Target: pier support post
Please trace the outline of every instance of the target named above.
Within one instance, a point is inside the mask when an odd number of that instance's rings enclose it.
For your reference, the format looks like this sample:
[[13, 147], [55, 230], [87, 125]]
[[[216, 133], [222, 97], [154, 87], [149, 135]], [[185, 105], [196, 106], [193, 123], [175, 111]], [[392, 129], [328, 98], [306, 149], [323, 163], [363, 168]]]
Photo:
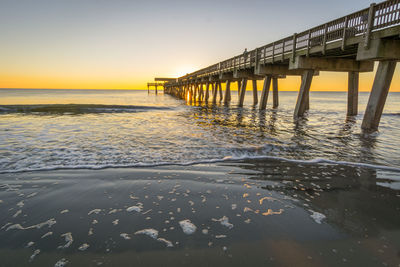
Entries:
[[203, 85], [201, 82], [199, 85], [200, 89], [199, 90], [199, 100], [202, 101], [204, 100], [204, 94]]
[[155, 93], [157, 96], [157, 84], [155, 84]]
[[220, 97], [220, 103], [223, 99], [222, 85], [221, 82], [218, 82], [219, 93]]
[[226, 83], [226, 87], [224, 99], [224, 103], [227, 104], [228, 104], [228, 103], [231, 99], [230, 84], [230, 80], [227, 80]]
[[197, 98], [197, 93], [198, 85], [196, 84], [195, 83], [193, 87], [194, 87], [193, 101], [196, 102]]
[[358, 111], [358, 100], [359, 80], [359, 73], [357, 72], [349, 72], [348, 75], [348, 92], [347, 99], [348, 97], [347, 110], [347, 116], [352, 116], [357, 115]]
[[277, 108], [279, 105], [278, 87], [278, 79], [277, 77], [273, 77], [272, 81], [273, 83], [273, 108]]
[[314, 70], [305, 70], [302, 76], [302, 78], [300, 90], [298, 96], [294, 113], [294, 118], [296, 119], [304, 115], [304, 113], [307, 109], [307, 101], [308, 103], [309, 92], [314, 72]]
[[184, 94], [183, 99], [186, 100], [187, 100], [188, 96], [188, 89], [187, 85], [184, 85]]
[[271, 76], [266, 76], [264, 80], [263, 87], [263, 88], [260, 101], [259, 110], [263, 110], [266, 109], [267, 102], [270, 88], [271, 80]]
[[257, 84], [257, 80], [252, 80], [253, 88], [253, 104], [255, 107], [258, 103], [258, 99]]
[[214, 83], [212, 83], [212, 94], [213, 92], [212, 101], [214, 103], [216, 103], [217, 96], [218, 90], [218, 82], [216, 82], [214, 86]]
[[241, 81], [242, 80], [238, 80], [237, 82], [238, 86], [238, 97], [240, 97]]
[[373, 85], [368, 102], [361, 127], [364, 130], [377, 130], [386, 100], [387, 96], [393, 76], [397, 62], [394, 60], [388, 60], [384, 61], [380, 61], [378, 67], [375, 77]]
[[205, 91], [206, 89], [205, 96], [205, 101], [208, 101], [209, 97], [209, 87], [210, 83], [208, 81], [206, 84], [206, 88]]
[[239, 102], [238, 106], [241, 107], [243, 107], [243, 104], [245, 96], [246, 91], [247, 79], [245, 78], [243, 78], [241, 82], [240, 93], [239, 98]]
[[189, 101], [192, 102], [193, 100], [193, 86], [191, 85], [189, 85]]

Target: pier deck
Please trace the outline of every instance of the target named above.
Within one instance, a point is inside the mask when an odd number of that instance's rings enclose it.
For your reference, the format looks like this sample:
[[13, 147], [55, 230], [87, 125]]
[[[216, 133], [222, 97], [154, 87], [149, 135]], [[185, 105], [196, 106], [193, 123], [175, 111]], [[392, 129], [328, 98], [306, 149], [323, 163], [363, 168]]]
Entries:
[[[359, 73], [373, 71], [375, 61], [379, 62], [378, 68], [362, 123], [363, 130], [377, 130], [397, 62], [400, 58], [400, 0], [393, 0], [376, 4], [372, 4], [367, 8], [307, 30], [300, 33], [295, 33], [285, 38], [244, 53], [186, 75], [178, 78], [165, 80], [164, 92], [191, 101], [208, 101], [217, 102], [219, 92], [219, 101], [230, 102], [230, 84], [237, 81], [239, 90], [239, 106], [243, 106], [248, 79], [253, 81], [253, 105], [259, 104], [259, 109], [265, 109], [271, 84], [273, 88], [273, 108], [278, 107], [278, 80], [290, 75], [299, 75], [302, 80], [294, 112], [294, 119], [302, 117], [309, 107], [309, 92], [313, 77], [323, 71], [348, 72], [348, 101], [347, 116], [357, 115]], [[260, 102], [258, 101], [256, 80], [264, 79]], [[223, 96], [221, 83], [226, 83], [226, 90]], [[210, 85], [212, 90], [211, 95], [209, 91]]]

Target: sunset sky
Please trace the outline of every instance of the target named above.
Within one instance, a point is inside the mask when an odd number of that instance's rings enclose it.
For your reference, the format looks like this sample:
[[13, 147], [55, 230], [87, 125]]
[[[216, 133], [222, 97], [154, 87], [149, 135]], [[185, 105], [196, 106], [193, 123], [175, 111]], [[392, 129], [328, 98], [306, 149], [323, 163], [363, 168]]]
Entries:
[[[177, 77], [242, 53], [245, 47], [251, 50], [255, 48], [369, 6], [370, 1], [362, 0], [351, 0], [321, 1], [317, 0], [287, 1], [252, 0], [248, 1], [227, 0], [217, 1], [189, 1], [79, 0], [0, 0], [0, 30], [1, 34], [0, 65], [0, 88], [59, 88], [82, 89], [145, 89], [147, 81], [152, 81], [155, 76]], [[347, 90], [346, 73], [323, 73], [313, 81], [312, 90]], [[282, 80], [280, 90], [297, 90], [300, 78], [295, 77]], [[360, 76], [360, 91], [369, 91], [373, 80], [373, 72]], [[398, 66], [390, 91], [400, 91], [400, 71]]]

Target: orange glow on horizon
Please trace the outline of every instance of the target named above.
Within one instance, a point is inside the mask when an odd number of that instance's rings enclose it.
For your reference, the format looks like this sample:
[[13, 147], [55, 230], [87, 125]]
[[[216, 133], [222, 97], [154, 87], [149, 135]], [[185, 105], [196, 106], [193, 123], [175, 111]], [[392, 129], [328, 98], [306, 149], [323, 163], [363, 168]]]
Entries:
[[[126, 72], [121, 75], [117, 75], [112, 73], [108, 76], [103, 73], [96, 74], [92, 73], [77, 75], [74, 73], [70, 75], [63, 75], [51, 73], [47, 75], [38, 74], [0, 73], [0, 88], [19, 88], [42, 89], [125, 89], [129, 90], [136, 89], [144, 90], [147, 89], [147, 82], [152, 82], [155, 76], [150, 74], [134, 75], [127, 75]], [[311, 88], [312, 91], [347, 91], [347, 73], [327, 72], [320, 72], [319, 76], [314, 76]], [[279, 79], [279, 91], [298, 91], [301, 80], [299, 76], [288, 76], [284, 79]], [[360, 77], [359, 92], [368, 92], [371, 90], [376, 69], [375, 66], [375, 71], [368, 73], [361, 73]], [[400, 67], [397, 66], [389, 92], [400, 92]], [[192, 72], [193, 68], [187, 67], [177, 68], [176, 77], [180, 77], [184, 74]], [[261, 80], [257, 82], [258, 90], [262, 90], [263, 83]], [[237, 83], [233, 82], [231, 86], [231, 90], [237, 90]], [[247, 86], [247, 90], [252, 90], [251, 81]]]

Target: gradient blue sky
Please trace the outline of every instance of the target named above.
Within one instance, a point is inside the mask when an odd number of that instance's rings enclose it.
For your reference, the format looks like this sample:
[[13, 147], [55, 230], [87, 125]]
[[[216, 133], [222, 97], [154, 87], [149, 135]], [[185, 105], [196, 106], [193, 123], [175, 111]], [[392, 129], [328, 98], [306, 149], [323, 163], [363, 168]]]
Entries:
[[369, 6], [370, 1], [354, 0], [318, 1], [314, 0], [296, 1], [141, 1], [116, 0], [0, 0], [0, 26], [1, 38], [0, 61], [0, 87], [79, 88], [144, 88], [147, 81], [152, 80], [154, 76], [177, 76], [215, 63], [243, 52], [244, 48], [253, 49], [260, 46]]

